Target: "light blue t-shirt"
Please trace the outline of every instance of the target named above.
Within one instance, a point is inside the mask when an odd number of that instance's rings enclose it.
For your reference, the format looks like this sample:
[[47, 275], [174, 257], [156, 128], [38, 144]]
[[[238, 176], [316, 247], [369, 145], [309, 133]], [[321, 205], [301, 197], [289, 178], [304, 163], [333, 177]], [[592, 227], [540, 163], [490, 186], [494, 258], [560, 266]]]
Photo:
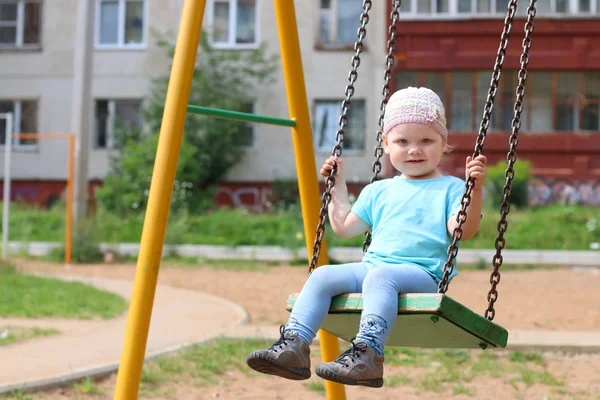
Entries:
[[[370, 263], [402, 264], [407, 263], [416, 265], [424, 269], [438, 282], [442, 279], [444, 265], [448, 259], [447, 250], [452, 241], [451, 235], [447, 230], [447, 220], [459, 210], [466, 183], [458, 178], [450, 176], [421, 180], [410, 180], [397, 176], [393, 178], [374, 182], [365, 187], [350, 210], [372, 227], [372, 241], [362, 260]], [[458, 274], [455, 268], [451, 276]]]

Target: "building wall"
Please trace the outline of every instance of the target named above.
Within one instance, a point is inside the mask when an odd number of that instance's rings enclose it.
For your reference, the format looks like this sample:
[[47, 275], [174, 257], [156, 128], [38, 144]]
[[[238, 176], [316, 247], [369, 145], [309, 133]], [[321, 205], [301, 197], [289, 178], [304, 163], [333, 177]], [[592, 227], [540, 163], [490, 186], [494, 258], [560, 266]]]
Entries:
[[[308, 102], [312, 114], [315, 100], [343, 100], [350, 70], [352, 57], [355, 53], [352, 48], [329, 50], [318, 49], [317, 43], [318, 27], [318, 1], [295, 2], [302, 58]], [[351, 151], [344, 153], [345, 159], [349, 166], [351, 179], [358, 181], [364, 181], [370, 179], [373, 148], [376, 142], [375, 138], [385, 59], [385, 8], [383, 2], [373, 2], [367, 29], [366, 49], [361, 55], [361, 61], [353, 99], [365, 99], [367, 112], [366, 117], [367, 126], [365, 151]], [[256, 143], [254, 149], [250, 150], [239, 164], [235, 166], [225, 179], [229, 182], [261, 182], [295, 178], [296, 173], [291, 132], [289, 128], [266, 126], [257, 127]], [[256, 113], [287, 118], [289, 114], [287, 108], [286, 91], [282, 71], [277, 74], [277, 82], [266, 88], [262, 89], [257, 104]], [[271, 51], [280, 54], [278, 34], [275, 19], [274, 2], [262, 0], [260, 12], [260, 38], [268, 42]], [[332, 153], [328, 152], [316, 152], [315, 161], [318, 167]]]
[[[43, 2], [41, 50], [0, 50], [0, 100], [38, 100], [38, 133], [64, 133], [71, 131], [71, 112], [74, 48], [73, 34], [75, 30], [76, 10], [76, 0], [54, 0]], [[158, 48], [151, 36], [151, 29], [166, 31], [177, 29], [179, 2], [174, 0], [167, 8], [162, 0], [149, 0], [147, 6], [147, 46], [141, 50], [106, 49], [94, 51], [92, 90], [92, 98], [142, 98], [146, 96], [152, 77], [168, 73], [169, 61], [163, 49]], [[66, 180], [68, 149], [66, 141], [41, 140], [35, 150], [15, 150], [11, 160], [11, 173], [14, 180]], [[93, 139], [94, 131], [92, 125], [86, 135], [91, 135], [89, 154], [89, 179], [103, 178], [108, 170], [108, 150], [95, 148]], [[95, 113], [93, 107], [89, 113]], [[3, 164], [0, 168], [3, 175]]]
[[[0, 99], [38, 99], [38, 133], [70, 132], [74, 47], [72, 34], [75, 30], [76, 0], [55, 0], [43, 2], [41, 51], [0, 51]], [[94, 53], [92, 91], [94, 99], [142, 98], [148, 94], [151, 78], [169, 73], [169, 61], [162, 49], [157, 48], [150, 34], [151, 30], [162, 32], [177, 30], [182, 1], [171, 0], [166, 8], [162, 0], [148, 0], [147, 46], [138, 50], [119, 49], [115, 50], [96, 49]], [[308, 2], [295, 1], [307, 94], [311, 111], [316, 98], [342, 101], [354, 50], [350, 47], [332, 50], [317, 49], [319, 0]], [[366, 100], [368, 134], [364, 151], [345, 152], [352, 178], [356, 181], [368, 180], [370, 176], [383, 76], [385, 32], [385, 9], [382, 3], [374, 2], [367, 27], [366, 47], [362, 54], [354, 99]], [[225, 179], [229, 182], [266, 182], [278, 179], [293, 179], [296, 174], [291, 133], [289, 128], [257, 125], [254, 146]], [[16, 181], [65, 180], [67, 170], [67, 142], [41, 140], [34, 151], [15, 151], [12, 158], [12, 179]], [[279, 70], [275, 84], [259, 89], [255, 113], [284, 117], [288, 114], [283, 72]], [[267, 42], [272, 53], [280, 53], [273, 1], [259, 0], [259, 40]], [[108, 171], [110, 150], [95, 148], [94, 129], [90, 127], [89, 164], [89, 180], [102, 180]], [[319, 166], [330, 153], [323, 152], [315, 154], [315, 161]], [[210, 30], [208, 14], [210, 7], [209, 1], [204, 26]]]
[[[532, 175], [536, 178], [531, 185], [531, 204], [545, 204], [562, 200], [600, 206], [600, 130], [591, 130], [539, 129], [540, 126], [555, 126], [563, 116], [558, 110], [557, 92], [562, 73], [575, 72], [580, 78], [575, 84], [576, 101], [581, 101], [587, 89], [588, 98], [600, 97], [600, 87], [588, 88], [581, 77], [583, 73], [600, 73], [600, 32], [597, 27], [600, 14], [552, 17], [538, 13], [534, 23], [528, 68], [528, 84], [525, 94], [523, 122], [527, 113], [539, 98], [535, 100], [532, 87], [541, 82], [531, 80], [538, 73], [550, 73], [552, 96], [548, 114], [541, 113], [520, 128], [517, 152], [519, 160], [529, 160], [533, 165]], [[450, 73], [483, 71], [487, 74], [486, 87], [489, 85], [504, 23], [504, 16], [496, 18], [455, 20], [406, 21], [399, 26], [400, 34], [396, 54], [395, 87], [402, 87], [407, 84], [400, 79], [418, 73], [423, 84], [423, 74], [445, 73], [445, 104], [451, 104], [452, 83]], [[465, 157], [471, 155], [475, 147], [478, 132], [474, 129], [466, 132], [450, 131], [449, 143], [455, 148], [447, 158], [445, 166], [446, 172], [463, 177]], [[509, 146], [510, 130], [489, 129], [483, 150], [491, 165], [500, 162], [505, 162]], [[515, 18], [502, 72], [503, 77], [519, 69], [523, 38], [524, 18]], [[486, 101], [478, 101], [474, 105], [475, 127], [479, 127]], [[501, 99], [500, 88], [497, 93], [494, 113], [499, 113]], [[395, 174], [388, 163], [388, 176]]]
[[[0, 99], [38, 99], [38, 133], [66, 132], [70, 130], [76, 0], [43, 1], [42, 50], [0, 50]], [[412, 21], [402, 16], [399, 26], [394, 77], [404, 71], [454, 71], [483, 70], [491, 72], [498, 47], [503, 19], [431, 20]], [[157, 47], [151, 33], [177, 31], [182, 0], [147, 0], [146, 47], [136, 50], [95, 49], [92, 89], [94, 98], [121, 99], [146, 97], [153, 77], [168, 74], [169, 60], [162, 49]], [[353, 99], [364, 99], [366, 103], [366, 136], [364, 150], [344, 152], [350, 182], [358, 189], [370, 180], [383, 78], [389, 9], [389, 2], [373, 2], [367, 29], [366, 47], [362, 55]], [[547, 186], [555, 187], [565, 180], [574, 187], [589, 183], [594, 187], [600, 179], [599, 153], [600, 135], [596, 132], [584, 134], [562, 133], [543, 137], [522, 132], [520, 159], [529, 158], [535, 162], [534, 174], [548, 180]], [[599, 18], [542, 18], [538, 16], [531, 53], [530, 70], [577, 70], [600, 71], [600, 32], [597, 28]], [[226, 177], [220, 197], [235, 204], [235, 196], [264, 196], [263, 187], [275, 180], [295, 180], [296, 173], [291, 133], [289, 128], [257, 125], [254, 146]], [[308, 103], [312, 113], [316, 100], [343, 100], [354, 51], [351, 47], [326, 49], [316, 43], [319, 32], [319, 0], [295, 2]], [[52, 190], [60, 191], [67, 172], [67, 142], [42, 140], [34, 151], [15, 151], [12, 160], [14, 187], [31, 194], [34, 187], [45, 181], [44, 198], [50, 198]], [[288, 118], [288, 113], [283, 73], [279, 70], [275, 84], [258, 89], [255, 113]], [[280, 53], [273, 1], [258, 0], [258, 40], [268, 42], [271, 53]], [[452, 132], [450, 141], [456, 148], [445, 166], [447, 172], [461, 176], [464, 157], [472, 152], [477, 132]], [[92, 136], [89, 150], [89, 179], [97, 184], [107, 175], [110, 150], [96, 148]], [[505, 71], [518, 68], [523, 18], [516, 20], [505, 64]], [[505, 158], [508, 132], [495, 132], [484, 148], [492, 163]], [[331, 151], [315, 153], [317, 170]], [[391, 176], [395, 170], [385, 162], [385, 176]], [[204, 28], [210, 29], [208, 2]], [[392, 85], [400, 88], [403, 83], [395, 80]], [[484, 104], [478, 104], [477, 114], [481, 113]], [[92, 126], [86, 134], [94, 135]]]

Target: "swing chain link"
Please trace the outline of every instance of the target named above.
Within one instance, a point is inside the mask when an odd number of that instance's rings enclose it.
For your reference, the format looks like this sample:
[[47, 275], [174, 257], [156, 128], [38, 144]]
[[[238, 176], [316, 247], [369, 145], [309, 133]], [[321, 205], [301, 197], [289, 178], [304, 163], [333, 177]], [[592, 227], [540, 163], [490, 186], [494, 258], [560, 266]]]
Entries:
[[[360, 55], [364, 48], [363, 42], [366, 36], [366, 26], [369, 21], [369, 11], [372, 6], [372, 0], [363, 0], [363, 11], [360, 16], [360, 26], [357, 32], [357, 40], [354, 45], [355, 54], [352, 58], [351, 62], [352, 68], [348, 76], [349, 83], [345, 89], [345, 97], [341, 106], [342, 112], [338, 122], [339, 128], [336, 134], [336, 144], [333, 148], [332, 155], [340, 157], [342, 153], [342, 145], [344, 138], [344, 129], [348, 122], [347, 114], [351, 103], [350, 102], [355, 90], [354, 85], [358, 77], [358, 68], [361, 62]], [[331, 192], [335, 184], [335, 179], [334, 177], [337, 172], [337, 164], [335, 164], [326, 180], [326, 187], [321, 199], [322, 201], [313, 249], [312, 256], [309, 268], [309, 274], [311, 274], [317, 266], [325, 231], [325, 223], [328, 216], [328, 208], [332, 197]]]
[[[504, 21], [504, 25], [499, 46], [489, 89], [477, 140], [472, 158], [474, 159], [482, 153], [482, 149], [485, 142], [487, 131], [489, 127], [495, 98], [498, 89], [501, 72], [506, 53], [517, 5], [517, 0], [510, 0], [508, 7], [508, 11]], [[461, 208], [458, 212], [456, 219], [458, 224], [453, 233], [453, 240], [448, 249], [448, 259], [443, 268], [443, 275], [438, 285], [438, 293], [447, 293], [449, 282], [449, 278], [454, 269], [454, 260], [458, 253], [458, 244], [462, 237], [462, 226], [465, 221], [467, 216], [466, 211], [471, 201], [471, 196], [474, 185], [474, 181], [472, 177], [468, 176], [466, 182], [466, 189], [461, 201]]]
[[503, 263], [502, 250], [505, 246], [504, 234], [508, 227], [507, 220], [507, 216], [510, 210], [509, 200], [511, 193], [511, 184], [515, 173], [513, 168], [517, 158], [516, 150], [519, 139], [519, 130], [521, 126], [521, 114], [523, 110], [523, 100], [525, 92], [525, 85], [528, 73], [527, 67], [530, 59], [529, 53], [532, 43], [531, 35], [534, 29], [533, 19], [534, 19], [536, 12], [535, 4], [537, 0], [530, 0], [529, 6], [527, 10], [527, 20], [524, 27], [525, 35], [522, 44], [523, 52], [520, 59], [520, 69], [518, 73], [518, 84], [516, 90], [516, 100], [514, 106], [514, 115], [511, 126], [512, 132], [509, 140], [510, 146], [507, 156], [507, 161], [508, 165], [505, 174], [506, 183], [503, 189], [503, 201], [500, 208], [501, 218], [497, 225], [498, 236], [495, 242], [496, 252], [492, 260], [493, 268], [490, 278], [491, 288], [487, 296], [488, 303], [488, 307], [485, 313], [485, 317], [492, 322], [495, 316], [494, 304], [498, 298], [498, 293], [496, 289], [500, 281], [500, 274], [499, 270]]
[[[377, 143], [374, 154], [375, 160], [372, 165], [372, 170], [374, 174], [370, 181], [371, 184], [379, 179], [379, 174], [382, 169], [381, 158], [384, 154], [383, 141], [383, 136], [385, 109], [390, 97], [391, 89], [390, 83], [392, 78], [392, 68], [395, 61], [395, 57], [394, 53], [396, 44], [396, 37], [398, 33], [397, 24], [399, 17], [399, 12], [401, 5], [401, 0], [392, 0], [392, 9], [390, 17], [391, 22], [388, 28], [389, 39], [387, 43], [386, 68], [384, 72], [384, 85], [382, 89], [383, 100], [380, 103], [380, 109], [381, 113], [378, 119], [379, 128], [376, 137]], [[365, 233], [366, 237], [362, 247], [363, 253], [366, 252], [371, 242], [371, 229]]]

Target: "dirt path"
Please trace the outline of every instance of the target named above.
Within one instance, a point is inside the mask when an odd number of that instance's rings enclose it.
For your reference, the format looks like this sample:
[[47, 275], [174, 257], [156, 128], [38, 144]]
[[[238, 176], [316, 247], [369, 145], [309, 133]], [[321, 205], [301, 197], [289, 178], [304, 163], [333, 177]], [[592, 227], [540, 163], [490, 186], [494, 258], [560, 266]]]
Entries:
[[[503, 272], [500, 287], [496, 321], [509, 329], [577, 330], [600, 331], [600, 275], [563, 269], [547, 271]], [[562, 385], [513, 385], [507, 377], [494, 379], [478, 377], [466, 383], [467, 394], [457, 394], [452, 388], [437, 392], [427, 389], [419, 389], [409, 384], [386, 387], [376, 390], [364, 388], [346, 388], [348, 400], [369, 399], [430, 399], [442, 397], [456, 399], [600, 399], [600, 356], [582, 356], [546, 355], [546, 371], [563, 379]], [[289, 266], [271, 267], [265, 272], [236, 271], [208, 268], [179, 268], [163, 263], [159, 278], [161, 283], [205, 292], [226, 298], [245, 307], [251, 316], [251, 323], [283, 323], [288, 314], [283, 307], [288, 294], [299, 291], [306, 278], [306, 268]], [[205, 399], [325, 399], [324, 393], [314, 390], [323, 382], [315, 376], [306, 382], [293, 382], [267, 376], [248, 375], [238, 371], [232, 371], [223, 376], [217, 384], [207, 387], [184, 381], [173, 387], [168, 397], [151, 397], [156, 399], [168, 398], [182, 400]], [[489, 272], [462, 272], [450, 286], [449, 295], [478, 312], [484, 312], [488, 288]], [[18, 263], [27, 272], [57, 273], [89, 275], [111, 278], [134, 279], [135, 264], [115, 265], [79, 265], [67, 271], [62, 266], [30, 261]], [[59, 389], [43, 393], [41, 398], [52, 400], [69, 400], [87, 398], [70, 389]], [[111, 399], [116, 379], [115, 374], [98, 385], [105, 393], [92, 399]], [[395, 367], [386, 370], [390, 375], [414, 376], [415, 371], [407, 367]], [[317, 365], [320, 361], [315, 357], [312, 364]]]
[[[587, 272], [574, 272], [568, 269], [516, 272], [512, 271], [503, 272], [498, 290], [499, 298], [496, 304], [497, 315], [494, 321], [510, 329], [577, 330], [595, 331], [600, 329], [600, 292], [600, 275]], [[171, 264], [166, 264], [161, 267], [159, 279], [162, 284], [205, 292], [226, 298], [246, 308], [254, 323], [281, 323], [287, 320], [288, 314], [284, 308], [285, 300], [290, 293], [300, 291], [306, 278], [306, 268], [285, 266], [271, 267], [265, 272], [237, 271], [209, 268], [176, 268]], [[448, 295], [479, 313], [483, 313], [488, 304], [486, 298], [489, 288], [489, 273], [484, 271], [464, 271], [451, 282]], [[133, 279], [135, 272], [135, 264], [78, 265], [67, 271], [60, 265], [37, 262], [18, 262], [24, 270], [34, 272], [73, 274], [124, 279]]]

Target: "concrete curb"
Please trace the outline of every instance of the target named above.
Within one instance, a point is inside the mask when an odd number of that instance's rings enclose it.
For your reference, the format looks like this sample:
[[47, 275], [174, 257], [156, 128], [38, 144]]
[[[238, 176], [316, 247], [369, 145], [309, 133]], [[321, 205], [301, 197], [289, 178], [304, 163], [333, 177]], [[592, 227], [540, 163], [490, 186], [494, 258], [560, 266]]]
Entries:
[[[175, 253], [185, 257], [196, 257], [210, 259], [243, 259], [252, 260], [290, 262], [300, 259], [306, 259], [307, 255], [306, 248], [291, 249], [277, 246], [224, 246], [184, 244], [180, 245], [164, 245], [163, 254]], [[503, 250], [503, 264], [533, 264], [581, 266], [595, 266], [600, 267], [600, 250], [578, 251], [546, 250], [528, 249], [530, 250]], [[53, 242], [9, 242], [9, 254], [16, 256], [24, 253], [34, 256], [45, 256], [54, 248], [61, 246], [61, 243]], [[483, 261], [490, 263], [496, 251], [495, 249], [460, 249], [456, 260], [460, 264], [476, 264]], [[362, 249], [358, 247], [347, 248], [343, 247], [334, 247], [329, 249], [329, 256], [333, 259], [343, 262], [351, 262], [362, 259]], [[112, 251], [121, 255], [137, 256], [139, 249], [139, 243], [104, 243], [99, 246], [104, 251]]]

